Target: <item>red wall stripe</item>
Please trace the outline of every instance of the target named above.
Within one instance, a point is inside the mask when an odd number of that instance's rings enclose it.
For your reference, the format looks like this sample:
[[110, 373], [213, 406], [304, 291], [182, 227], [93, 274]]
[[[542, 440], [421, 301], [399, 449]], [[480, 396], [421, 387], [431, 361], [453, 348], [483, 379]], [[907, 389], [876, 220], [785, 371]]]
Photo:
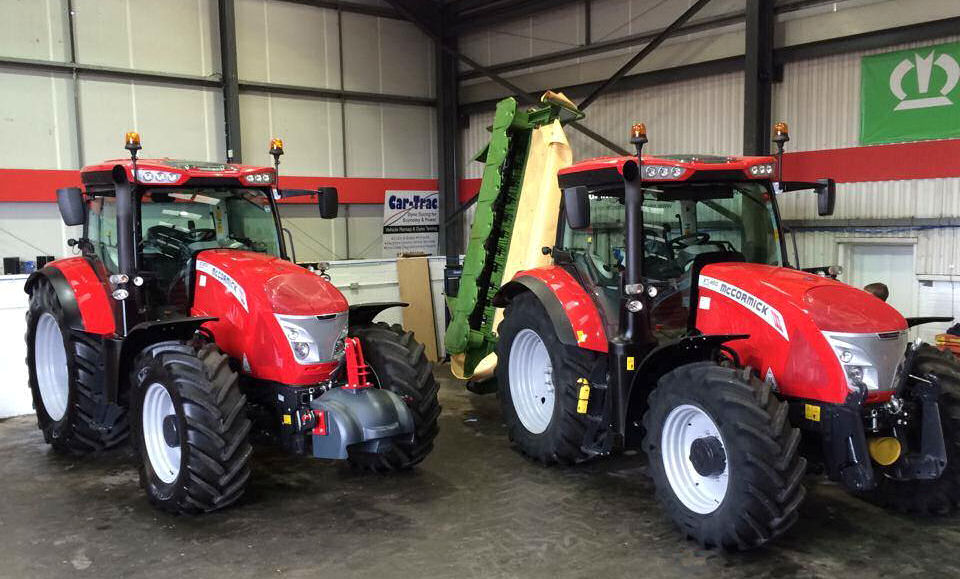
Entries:
[[[831, 176], [839, 183], [960, 177], [960, 139], [956, 139], [788, 153], [784, 154], [784, 179], [789, 180], [812, 180]], [[437, 190], [438, 184], [436, 179], [307, 177], [281, 175], [280, 182], [281, 187], [311, 189], [321, 186], [334, 186], [338, 188], [341, 202], [355, 204], [382, 204], [385, 190]], [[56, 188], [79, 185], [79, 172], [72, 170], [0, 169], [0, 202], [54, 202]], [[480, 179], [464, 179], [460, 181], [459, 197], [462, 203], [479, 192]], [[309, 198], [296, 198], [286, 202], [293, 203], [313, 203]]]
[[801, 181], [830, 177], [841, 183], [960, 177], [960, 139], [857, 147], [840, 149], [785, 153], [783, 163], [784, 179]]

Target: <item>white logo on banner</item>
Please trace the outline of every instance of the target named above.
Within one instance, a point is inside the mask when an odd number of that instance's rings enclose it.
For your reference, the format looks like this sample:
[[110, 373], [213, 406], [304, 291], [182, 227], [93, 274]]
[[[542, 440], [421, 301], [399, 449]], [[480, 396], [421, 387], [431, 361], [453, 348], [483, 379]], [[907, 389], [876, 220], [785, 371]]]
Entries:
[[[941, 54], [934, 60], [935, 51], [931, 51], [929, 55], [923, 57], [918, 53], [914, 53], [914, 61], [904, 58], [893, 70], [889, 79], [890, 91], [901, 101], [893, 110], [908, 110], [950, 105], [954, 103], [947, 96], [957, 85], [960, 80], [960, 66], [954, 58], [948, 54]], [[933, 66], [941, 68], [946, 74], [945, 82], [939, 91], [940, 96], [926, 97], [908, 99], [903, 86], [904, 77], [912, 70], [916, 70], [917, 87], [919, 94], [925, 95], [929, 93]]]
[[784, 320], [780, 312], [756, 296], [738, 287], [708, 276], [700, 275], [699, 280], [699, 287], [709, 289], [735, 301], [762, 319], [779, 333], [784, 339], [789, 340]]
[[197, 270], [207, 274], [218, 281], [225, 287], [226, 291], [234, 296], [246, 311], [249, 311], [246, 298], [245, 291], [233, 278], [223, 271], [210, 263], [199, 260], [197, 260], [196, 265]]

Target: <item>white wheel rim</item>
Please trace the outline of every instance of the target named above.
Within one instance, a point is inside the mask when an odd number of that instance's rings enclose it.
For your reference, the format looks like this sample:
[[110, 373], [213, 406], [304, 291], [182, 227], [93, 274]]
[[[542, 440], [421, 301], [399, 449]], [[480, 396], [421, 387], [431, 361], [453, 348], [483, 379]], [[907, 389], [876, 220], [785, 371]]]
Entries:
[[690, 458], [693, 442], [699, 438], [715, 437], [725, 449], [725, 445], [719, 429], [711, 417], [701, 408], [691, 405], [682, 405], [673, 409], [665, 419], [661, 437], [661, 454], [666, 475], [673, 492], [685, 507], [698, 514], [709, 514], [716, 510], [722, 503], [727, 491], [730, 470], [729, 461], [726, 460], [721, 473], [705, 477], [698, 472]]
[[175, 445], [168, 444], [164, 432], [164, 420], [177, 420], [174, 405], [167, 389], [159, 383], [153, 383], [148, 386], [143, 400], [142, 415], [143, 441], [151, 467], [159, 479], [165, 483], [171, 483], [176, 480], [180, 470], [181, 456], [181, 449], [178, 435]]
[[511, 346], [509, 357], [509, 384], [513, 406], [524, 428], [533, 434], [540, 434], [546, 430], [552, 419], [556, 398], [551, 360], [545, 345], [537, 333], [529, 329], [523, 329], [516, 336]]
[[54, 421], [59, 421], [65, 416], [69, 395], [69, 389], [66, 353], [62, 334], [56, 318], [50, 313], [43, 313], [38, 321], [35, 334], [34, 351], [34, 360], [39, 391], [44, 408], [48, 416]]

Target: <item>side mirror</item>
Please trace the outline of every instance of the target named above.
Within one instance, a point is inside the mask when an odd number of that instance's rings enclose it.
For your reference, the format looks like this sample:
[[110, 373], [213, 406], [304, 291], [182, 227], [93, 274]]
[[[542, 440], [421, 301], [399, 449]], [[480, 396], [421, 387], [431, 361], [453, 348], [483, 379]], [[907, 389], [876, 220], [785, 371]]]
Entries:
[[59, 209], [63, 222], [68, 226], [73, 226], [82, 225], [85, 220], [85, 210], [83, 196], [81, 189], [77, 187], [69, 187], [57, 189], [57, 201]]
[[571, 229], [578, 230], [587, 228], [590, 224], [590, 211], [589, 196], [587, 188], [583, 186], [578, 186], [564, 189], [563, 194], [564, 206], [567, 222]]
[[334, 187], [319, 187], [317, 191], [318, 197], [318, 201], [321, 217], [324, 219], [333, 219], [337, 217], [338, 213], [338, 190]]
[[816, 188], [818, 212], [819, 216], [829, 216], [833, 214], [836, 200], [836, 187], [834, 179], [818, 179]]

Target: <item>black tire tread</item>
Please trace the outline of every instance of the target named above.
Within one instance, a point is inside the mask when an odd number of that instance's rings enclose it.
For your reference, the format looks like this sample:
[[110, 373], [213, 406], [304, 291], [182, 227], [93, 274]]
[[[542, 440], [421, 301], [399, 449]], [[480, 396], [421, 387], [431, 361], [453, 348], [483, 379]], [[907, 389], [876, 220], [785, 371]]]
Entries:
[[395, 443], [383, 453], [360, 452], [353, 448], [348, 448], [348, 460], [351, 466], [360, 470], [381, 473], [409, 469], [423, 461], [433, 448], [435, 439], [439, 431], [438, 420], [441, 410], [438, 398], [439, 385], [433, 374], [433, 366], [426, 357], [424, 345], [416, 340], [414, 332], [405, 330], [400, 324], [376, 323], [351, 326], [349, 335], [359, 338], [368, 365], [376, 364], [380, 368], [377, 376], [388, 375], [390, 380], [380, 386], [393, 392], [405, 400], [414, 417], [415, 433], [413, 444]]
[[[502, 415], [507, 425], [509, 438], [514, 448], [527, 457], [544, 465], [560, 464], [569, 465], [580, 463], [594, 457], [582, 449], [589, 423], [583, 414], [577, 414], [578, 388], [575, 377], [589, 377], [595, 360], [595, 354], [578, 347], [571, 347], [561, 344], [553, 332], [551, 323], [543, 307], [532, 293], [523, 293], [513, 299], [506, 307], [503, 320], [498, 328], [499, 338], [497, 346], [497, 377]], [[509, 346], [512, 342], [512, 336], [525, 328], [535, 329], [540, 336], [549, 350], [555, 348], [562, 351], [559, 356], [551, 356], [555, 386], [558, 390], [556, 402], [560, 406], [559, 421], [552, 423], [544, 435], [551, 437], [547, 444], [532, 443], [512, 406], [512, 402], [509, 398]]]
[[[97, 417], [103, 415], [107, 405], [102, 400], [102, 386], [97, 383], [98, 367], [100, 361], [101, 345], [96, 337], [79, 332], [71, 332], [64, 322], [62, 307], [53, 287], [47, 279], [40, 277], [30, 294], [29, 308], [26, 314], [27, 332], [25, 337], [28, 352], [26, 361], [29, 371], [29, 385], [37, 411], [38, 426], [43, 433], [45, 441], [58, 452], [70, 455], [83, 455], [102, 452], [114, 449], [126, 442], [130, 432], [127, 413], [125, 409], [109, 430], [97, 425]], [[67, 361], [71, 392], [67, 412], [61, 421], [55, 423], [39, 410], [42, 402], [36, 380], [36, 371], [31, 341], [34, 324], [42, 313], [50, 313], [59, 321], [61, 331], [67, 339]]]
[[[151, 502], [160, 509], [177, 514], [193, 514], [221, 509], [237, 501], [242, 495], [250, 475], [250, 460], [252, 452], [249, 436], [252, 424], [245, 414], [246, 397], [240, 391], [237, 373], [229, 367], [229, 358], [214, 344], [204, 344], [199, 348], [180, 342], [161, 342], [146, 348], [138, 358], [134, 368], [141, 369], [152, 366], [172, 381], [181, 399], [187, 426], [186, 475], [179, 482], [181, 487], [170, 499], [162, 499], [152, 492], [146, 454], [141, 452], [140, 480]], [[142, 442], [140, 411], [134, 414], [138, 434], [134, 438], [138, 448]], [[144, 383], [137, 383], [138, 401], [142, 399]]]
[[[645, 436], [642, 444], [650, 460], [650, 473], [655, 482], [657, 498], [687, 538], [695, 540], [706, 548], [721, 548], [727, 550], [744, 550], [757, 547], [785, 533], [797, 520], [799, 507], [806, 495], [803, 479], [806, 469], [806, 459], [799, 454], [800, 433], [784, 418], [786, 403], [771, 395], [767, 386], [748, 368], [739, 369], [722, 367], [710, 362], [699, 362], [681, 366], [664, 375], [650, 396], [648, 410], [644, 417]], [[739, 481], [742, 488], [729, 488], [723, 504], [710, 515], [698, 515], [685, 508], [675, 496], [664, 473], [659, 448], [662, 419], [679, 401], [695, 401], [708, 406], [724, 438], [731, 462], [731, 472], [735, 469], [739, 471], [729, 482]]]

